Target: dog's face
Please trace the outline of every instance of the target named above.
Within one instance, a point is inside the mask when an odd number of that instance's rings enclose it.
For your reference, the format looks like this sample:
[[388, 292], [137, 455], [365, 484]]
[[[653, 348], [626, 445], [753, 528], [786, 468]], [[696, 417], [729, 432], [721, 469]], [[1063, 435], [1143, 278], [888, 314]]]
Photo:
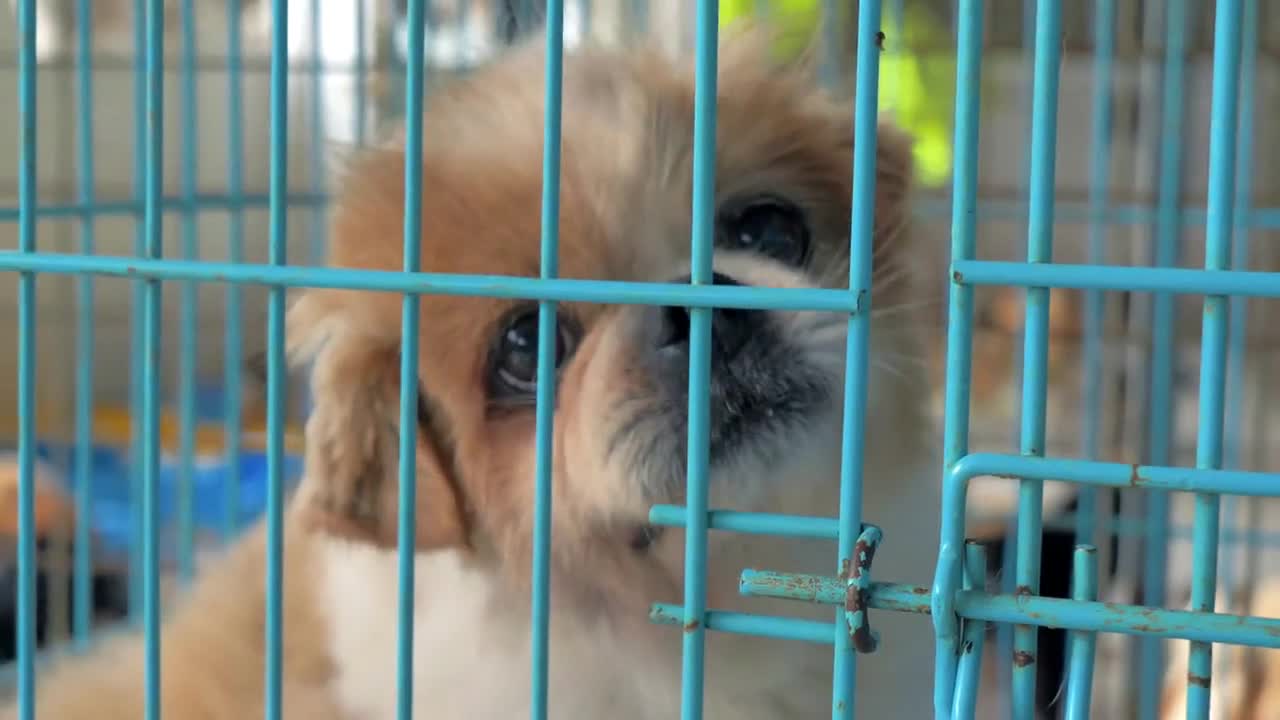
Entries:
[[[641, 604], [676, 591], [681, 579], [682, 533], [656, 531], [647, 522], [651, 505], [682, 502], [685, 495], [690, 315], [683, 307], [559, 304], [553, 466], [553, 554], [556, 577], [583, 591], [557, 597]], [[417, 540], [421, 552], [456, 550], [519, 588], [527, 584], [534, 514], [537, 303], [472, 297], [423, 295], [420, 328]], [[583, 51], [565, 61], [559, 275], [567, 278], [683, 282], [689, 270], [694, 76], [691, 68], [640, 52]], [[718, 283], [766, 287], [847, 286], [853, 121], [847, 106], [819, 95], [802, 68], [767, 67], [756, 43], [730, 37], [721, 52], [714, 266]], [[837, 485], [847, 315], [717, 309], [712, 320], [709, 447], [711, 504], [735, 509], [836, 511], [787, 503]], [[421, 253], [424, 272], [538, 276], [539, 260], [543, 94], [542, 65], [533, 46], [430, 97], [425, 123]], [[315, 407], [308, 426], [307, 477], [299, 502], [305, 514], [327, 531], [391, 547], [396, 537], [400, 296], [327, 290], [304, 294], [290, 314], [291, 346], [312, 358]], [[399, 140], [353, 159], [343, 178], [333, 226], [333, 267], [401, 270], [405, 159]], [[893, 268], [906, 211], [910, 154], [904, 138], [886, 128], [879, 137], [875, 253], [879, 268]], [[874, 296], [881, 308], [901, 304], [911, 290], [890, 272]], [[875, 376], [871, 393], [871, 417], [902, 402]]]

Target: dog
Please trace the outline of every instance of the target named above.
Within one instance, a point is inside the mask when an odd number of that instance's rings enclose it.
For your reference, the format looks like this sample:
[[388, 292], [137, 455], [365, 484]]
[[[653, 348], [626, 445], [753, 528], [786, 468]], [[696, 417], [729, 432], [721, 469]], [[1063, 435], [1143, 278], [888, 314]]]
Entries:
[[[649, 622], [650, 603], [682, 601], [684, 532], [649, 524], [650, 506], [685, 501], [690, 313], [682, 307], [558, 304], [552, 492], [549, 715], [561, 719], [670, 719], [680, 713], [682, 632]], [[413, 701], [415, 718], [513, 718], [529, 712], [537, 303], [424, 294], [421, 309], [417, 434]], [[314, 405], [306, 425], [306, 470], [285, 511], [282, 690], [284, 717], [314, 720], [394, 717], [396, 697], [400, 295], [318, 288], [294, 298], [287, 320], [291, 362], [309, 366]], [[790, 288], [847, 285], [853, 134], [850, 106], [819, 91], [809, 62], [774, 64], [758, 32], [727, 33], [720, 50], [715, 274], [717, 283]], [[566, 278], [685, 282], [689, 272], [694, 81], [692, 66], [655, 51], [582, 47], [565, 59], [559, 271]], [[711, 507], [834, 517], [838, 510], [847, 315], [830, 313], [723, 309], [712, 312], [709, 491]], [[535, 41], [433, 93], [424, 121], [421, 257], [424, 272], [538, 276], [544, 80], [541, 43]], [[928, 584], [937, 550], [938, 467], [923, 414], [927, 383], [897, 359], [916, 351], [904, 314], [879, 313], [914, 299], [909, 263], [910, 140], [885, 122], [876, 138], [875, 276], [863, 515], [886, 531], [873, 574], [880, 579]], [[238, 719], [263, 712], [265, 528], [260, 522], [200, 579], [164, 620], [160, 700], [166, 719]], [[832, 710], [831, 646], [707, 631], [703, 705], [708, 719], [819, 717]], [[345, 159], [332, 216], [331, 267], [389, 271], [401, 270], [406, 157], [402, 131]], [[57, 663], [39, 678], [35, 712], [50, 720], [134, 720], [143, 714], [142, 641], [134, 635], [104, 641], [92, 654]], [[836, 575], [834, 542], [713, 532], [707, 540], [707, 607], [843, 622], [843, 608], [739, 596], [738, 576], [745, 567]], [[857, 708], [860, 718], [925, 718], [933, 708], [920, 668], [932, 667], [932, 627], [924, 616], [871, 611], [882, 648], [857, 660]]]

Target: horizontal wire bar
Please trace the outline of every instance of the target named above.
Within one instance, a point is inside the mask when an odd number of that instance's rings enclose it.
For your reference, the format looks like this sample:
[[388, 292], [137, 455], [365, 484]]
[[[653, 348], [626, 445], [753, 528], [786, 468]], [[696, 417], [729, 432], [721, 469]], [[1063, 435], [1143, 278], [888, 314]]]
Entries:
[[[959, 617], [990, 622], [1032, 625], [1057, 629], [1172, 638], [1256, 647], [1280, 648], [1280, 619], [1155, 608], [1124, 604], [965, 590], [958, 593], [954, 603]], [[843, 606], [846, 586], [839, 578], [744, 570], [740, 589], [747, 595]], [[831, 643], [834, 629], [833, 623], [711, 610], [706, 614], [705, 627], [717, 631], [776, 638]], [[877, 610], [926, 614], [931, 612], [929, 587], [879, 582], [870, 585], [870, 606]], [[681, 605], [654, 604], [649, 617], [653, 623], [681, 626]]]
[[[837, 521], [832, 518], [721, 510], [710, 510], [708, 525], [710, 529], [733, 533], [817, 539], [835, 539], [837, 535]], [[1280, 547], [1280, 533], [1257, 530], [1224, 531], [1222, 539], [1223, 544], [1246, 544], [1252, 546]], [[685, 527], [684, 506], [659, 505], [652, 508], [648, 520], [655, 525], [671, 527]], [[1110, 533], [1120, 537], [1134, 537], [1145, 535], [1145, 520], [1119, 517], [1108, 520]], [[1045, 520], [1044, 527], [1049, 530], [1068, 531], [1075, 529], [1076, 513], [1065, 513], [1052, 520]], [[1013, 513], [990, 513], [969, 516], [980, 522], [1002, 522], [1013, 518]], [[1187, 541], [1191, 536], [1190, 527], [1172, 526], [1169, 535], [1171, 539]]]
[[[194, 211], [226, 211], [250, 208], [268, 208], [268, 195], [264, 193], [244, 194], [195, 194], [190, 198], [179, 196], [165, 196], [160, 201], [159, 209], [163, 212]], [[103, 216], [140, 214], [144, 211], [143, 203], [131, 200], [88, 203], [50, 204], [38, 206], [35, 210], [35, 217], [49, 219], [62, 217]], [[330, 201], [329, 195], [322, 193], [297, 193], [288, 195], [287, 202], [288, 206], [319, 206]], [[0, 222], [18, 222], [20, 209], [12, 207], [0, 207]]]
[[[800, 516], [721, 510], [709, 510], [708, 515], [708, 529], [748, 534], [825, 539], [836, 539], [838, 535], [838, 521], [833, 518]], [[672, 527], [684, 527], [686, 523], [686, 511], [683, 506], [659, 505], [652, 508], [649, 515], [650, 522], [656, 525]]]
[[[1147, 224], [1154, 222], [1157, 208], [1135, 205], [1109, 205], [1100, 216], [1084, 202], [1065, 202], [1056, 205], [1055, 224], [1076, 224], [1097, 221], [1112, 225]], [[40, 205], [36, 209], [36, 217], [129, 214], [143, 211], [139, 203], [126, 201], [113, 202]], [[194, 201], [196, 209], [218, 210], [245, 207], [267, 207], [268, 201], [266, 193], [241, 195], [227, 194], [196, 195]], [[994, 201], [979, 205], [978, 217], [982, 222], [1024, 219], [1027, 211], [1024, 203]], [[1251, 211], [1241, 218], [1241, 223], [1251, 228], [1266, 230], [1280, 229], [1280, 208], [1260, 208]], [[925, 200], [915, 210], [915, 216], [925, 219], [946, 219], [950, 210], [949, 203]], [[301, 192], [288, 195], [288, 204], [292, 206], [313, 206], [329, 203], [333, 197], [328, 193]], [[179, 196], [166, 196], [161, 203], [161, 209], [166, 212], [190, 208], [191, 203]], [[1183, 208], [1181, 218], [1187, 224], [1203, 223], [1206, 216], [1205, 208]], [[0, 222], [17, 222], [19, 208], [0, 205]]]
[[780, 288], [610, 281], [571, 279], [544, 279], [532, 277], [420, 273], [167, 260], [153, 261], [121, 256], [84, 256], [72, 254], [0, 252], [0, 271], [40, 272], [59, 274], [91, 274], [139, 279], [188, 280], [241, 284], [362, 290], [384, 292], [449, 295], [614, 304], [647, 304], [800, 311], [857, 312], [857, 297], [847, 290]]
[[[286, 71], [290, 75], [317, 73], [332, 76], [355, 75], [367, 69], [354, 60], [350, 62], [306, 59], [289, 61]], [[95, 72], [103, 74], [134, 72], [133, 62], [129, 54], [115, 54], [108, 52], [99, 54], [95, 59], [93, 68]], [[195, 68], [198, 74], [228, 73], [231, 64], [226, 56], [212, 54], [203, 54], [196, 57]], [[53, 58], [40, 63], [39, 72], [45, 74], [76, 71], [82, 64], [77, 60], [72, 58]], [[261, 58], [246, 57], [240, 61], [241, 70], [247, 74], [269, 75], [271, 67], [270, 58], [265, 56]], [[0, 61], [0, 71], [15, 70], [15, 63], [7, 60]], [[163, 68], [166, 76], [179, 74], [181, 70], [170, 65]], [[404, 75], [404, 69], [393, 67], [385, 71], [394, 75]], [[174, 58], [165, 58], [171, 62]]]
[[1183, 639], [1193, 641], [1280, 649], [1280, 619], [1166, 609], [1096, 601], [1089, 602], [1069, 599], [1007, 594], [997, 595], [972, 591], [961, 591], [955, 601], [960, 617], [991, 622], [1034, 625], [1047, 628]]
[[955, 282], [976, 285], [1000, 285], [1142, 292], [1166, 292], [1186, 294], [1251, 296], [1280, 298], [1280, 273], [1152, 267], [1134, 267], [963, 260], [952, 262], [952, 278]]
[[1280, 473], [1271, 473], [1213, 469], [1173, 467], [979, 453], [966, 456], [953, 465], [947, 479], [948, 485], [982, 476], [991, 476], [1012, 479], [1030, 478], [1118, 488], [1130, 487], [1147, 489], [1270, 497], [1280, 496]]
[[[715, 631], [785, 640], [800, 640], [820, 644], [832, 644], [834, 635], [834, 623], [712, 610], [705, 613], [702, 627]], [[656, 604], [650, 610], [650, 621], [661, 625], [684, 626], [682, 605]]]
[[[856, 298], [846, 290], [713, 286], [701, 287], [679, 284], [567, 279], [545, 280], [528, 277], [426, 273], [410, 274], [399, 272], [161, 260], [142, 260], [121, 256], [86, 256], [78, 254], [0, 252], [0, 271], [106, 275], [140, 279], [187, 280], [294, 287], [340, 288], [362, 290], [626, 304], [677, 304], [694, 307], [719, 307], [804, 311], [857, 312]], [[977, 285], [1002, 285], [1248, 296], [1280, 298], [1280, 273], [1196, 270], [1192, 269], [1045, 264], [986, 261], [958, 261], [952, 264], [954, 281]]]
[[[1101, 222], [1112, 226], [1123, 225], [1150, 225], [1155, 223], [1161, 211], [1157, 205], [1127, 204], [1110, 204], [1100, 210], [1083, 201], [1055, 201], [1054, 224], [1079, 224]], [[1006, 221], [1014, 222], [1026, 220], [1029, 210], [1027, 203], [1014, 200], [996, 200], [988, 199], [980, 202], [977, 209], [977, 220], [981, 222]], [[1241, 223], [1254, 229], [1280, 229], [1280, 207], [1253, 208], [1239, 218]], [[951, 204], [949, 199], [924, 198], [917, 202], [914, 213], [918, 218], [945, 220], [951, 217]], [[1185, 206], [1175, 209], [1176, 217], [1185, 225], [1203, 225], [1207, 218], [1207, 209], [1202, 206]]]

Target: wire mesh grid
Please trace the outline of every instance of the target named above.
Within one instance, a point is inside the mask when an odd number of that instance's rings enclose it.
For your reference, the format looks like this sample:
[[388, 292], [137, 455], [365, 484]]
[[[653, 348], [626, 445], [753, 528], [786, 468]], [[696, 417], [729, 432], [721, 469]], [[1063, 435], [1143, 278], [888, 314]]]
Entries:
[[[1270, 573], [1270, 503], [1242, 496], [1276, 495], [1268, 428], [1273, 336], [1259, 321], [1278, 291], [1266, 239], [1280, 224], [1272, 170], [1254, 156], [1272, 137], [1252, 117], [1274, 101], [1275, 9], [1254, 0], [1144, 4], [962, 1], [918, 4], [946, 20], [954, 38], [939, 48], [915, 47], [899, 3], [860, 2], [847, 30], [863, 38], [899, 29], [907, 52], [944, 59], [955, 84], [954, 185], [925, 193], [918, 213], [953, 241], [950, 264], [935, 269], [947, 288], [950, 332], [935, 354], [938, 422], [947, 426], [946, 523], [931, 607], [938, 628], [937, 717], [972, 717], [980, 688], [996, 688], [1001, 714], [1121, 717], [1156, 718], [1169, 662], [1161, 637], [1191, 638], [1189, 678], [1210, 678], [1208, 641], [1272, 646], [1275, 623], [1138, 607], [1249, 612], [1252, 589]], [[226, 2], [226, 39], [196, 33], [196, 3], [137, 2], [115, 32], [74, 33], [71, 48], [43, 48], [36, 33], [48, 5], [19, 0], [17, 201], [0, 213], [19, 250], [1, 255], [18, 297], [15, 435], [19, 449], [19, 526], [34, 528], [36, 454], [72, 476], [78, 513], [88, 517], [95, 441], [113, 433], [130, 441], [141, 470], [127, 472], [121, 544], [133, 620], [155, 630], [164, 573], [194, 574], [200, 524], [225, 539], [260, 512], [274, 529], [270, 577], [279, 580], [279, 516], [292, 468], [283, 414], [302, 415], [301, 392], [286, 392], [281, 344], [284, 287], [320, 285], [484, 295], [493, 279], [361, 275], [303, 269], [292, 258], [324, 253], [325, 138], [357, 143], [403, 107], [413, 119], [435, 80], [485, 57], [484, 48], [420, 63], [444, 25], [424, 22], [436, 5], [414, 1], [400, 8], [359, 1], [343, 12], [295, 1]], [[688, 508], [655, 507], [654, 521], [688, 526], [691, 578], [695, 578], [706, 528], [839, 535], [841, 556], [849, 559], [858, 540], [858, 482], [849, 474], [838, 521], [708, 513], [695, 476]], [[695, 580], [683, 606], [655, 607], [655, 621], [686, 625], [684, 717], [698, 717], [702, 632], [723, 630], [854, 643], [854, 636], [827, 626], [706, 612]], [[543, 279], [501, 282], [503, 294], [540, 300], [546, 324], [556, 300], [613, 301], [615, 288], [555, 280], [555, 225], [544, 225]], [[79, 522], [74, 540], [71, 634], [84, 644], [94, 624], [90, 527]], [[1042, 524], [1090, 546], [1052, 561], [1080, 604], [1040, 597]], [[704, 79], [714, 68], [715, 3], [699, 2], [696, 13], [661, 31], [689, 41]], [[1046, 688], [1035, 626], [1071, 628], [1068, 678]], [[858, 107], [873, 107], [877, 53], [851, 42], [834, 81], [864, 89]], [[18, 619], [37, 617], [33, 535], [18, 532]], [[42, 109], [100, 108], [113, 91], [132, 102], [133, 147], [108, 141], [116, 117]], [[598, 5], [547, 2], [546, 26], [580, 23], [582, 33], [600, 35]], [[629, 301], [715, 305], [717, 291], [627, 288]], [[870, 608], [921, 607], [915, 588], [877, 582], [869, 588]], [[35, 630], [18, 632], [18, 694], [29, 697], [34, 679]], [[196, 465], [203, 456], [235, 458], [210, 483], [217, 500], [199, 496]], [[806, 599], [844, 606], [843, 580], [811, 577]], [[1183, 682], [1188, 717], [1208, 717], [1209, 683]], [[246, 505], [240, 456], [261, 450], [261, 482]], [[268, 337], [260, 389], [241, 361], [255, 337]], [[834, 293], [776, 300], [848, 312], [848, 298]], [[224, 388], [204, 417], [201, 375], [222, 375]], [[776, 593], [785, 577], [747, 574], [745, 592]], [[92, 28], [99, 5], [83, 1], [61, 20]], [[962, 539], [976, 536], [999, 540], [1004, 567]], [[998, 139], [1024, 122], [1027, 152], [1011, 153]], [[557, 168], [548, 163], [544, 217], [554, 218]], [[851, 667], [837, 667], [836, 707], [853, 691]], [[630, 2], [615, 17], [661, 17], [661, 8]], [[199, 332], [210, 306], [227, 330], [221, 339]], [[535, 666], [545, 673], [546, 627], [535, 623]], [[330, 40], [322, 19], [332, 12], [348, 30], [345, 40]], [[557, 143], [555, 97], [548, 97], [547, 147]], [[228, 152], [197, 156], [189, 132]], [[161, 301], [160, 281], [180, 284], [178, 305]], [[497, 43], [512, 39], [505, 19], [489, 17]], [[551, 32], [550, 68], [558, 67], [558, 42], [575, 36]], [[210, 121], [204, 108], [226, 104], [230, 122]], [[412, 383], [406, 383], [401, 412], [412, 426]], [[457, 4], [458, 36], [477, 22]], [[405, 295], [404, 323], [416, 326], [414, 295]], [[31, 383], [37, 369], [62, 375], [60, 383]], [[37, 313], [63, 319], [62, 330], [36, 323]], [[699, 116], [708, 123], [715, 95], [707, 90]], [[280, 605], [273, 605], [266, 632], [278, 634]], [[549, 474], [548, 448], [540, 444], [539, 478]], [[412, 502], [402, 502], [401, 528], [412, 527]], [[401, 644], [402, 675], [410, 678], [408, 640]], [[279, 716], [279, 689], [268, 697], [268, 716]], [[242, 117], [269, 115], [269, 127], [251, 127]], [[987, 563], [1001, 587], [984, 593]], [[994, 648], [981, 649], [988, 624], [996, 629]], [[407, 214], [406, 235], [414, 238], [421, 219]], [[127, 348], [103, 344], [112, 334], [129, 337]], [[690, 443], [690, 467], [699, 467], [697, 434]], [[536, 595], [533, 616], [545, 618], [545, 595]], [[204, 422], [226, 428], [205, 443]], [[413, 243], [406, 243], [406, 271], [415, 270]], [[101, 413], [103, 403], [128, 407], [124, 414]], [[213, 277], [227, 283], [224, 295], [209, 291]], [[322, 57], [336, 41], [348, 51]], [[146, 553], [174, 547], [173, 559]], [[539, 427], [552, 421], [542, 401]], [[401, 486], [412, 493], [412, 464]], [[1089, 104], [1065, 101], [1083, 91]]]

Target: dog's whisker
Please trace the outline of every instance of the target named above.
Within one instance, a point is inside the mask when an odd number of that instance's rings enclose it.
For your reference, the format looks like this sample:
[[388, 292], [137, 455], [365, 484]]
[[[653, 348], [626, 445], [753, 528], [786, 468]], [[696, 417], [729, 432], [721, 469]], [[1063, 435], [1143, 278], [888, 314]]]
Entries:
[[878, 369], [882, 370], [903, 381], [907, 382], [911, 380], [903, 370], [889, 363], [884, 362], [878, 358], [873, 361], [873, 366]]
[[[917, 337], [923, 333], [945, 333], [947, 328], [945, 324], [934, 322], [887, 323], [885, 318], [873, 318], [877, 321], [873, 326], [875, 334], [895, 336], [905, 334]], [[941, 339], [945, 340], [945, 334]]]
[[912, 312], [938, 306], [940, 301], [936, 300], [923, 300], [915, 302], [898, 304], [883, 308], [872, 309], [871, 318], [882, 319], [892, 316], [899, 315], [906, 312]]
[[885, 359], [923, 369], [931, 369], [930, 363], [926, 359], [907, 354], [895, 353], [887, 353], [881, 350], [876, 350], [877, 354]]
[[909, 279], [910, 268], [903, 266], [890, 266], [881, 274], [872, 278], [872, 285], [873, 291], [885, 292], [891, 288], [897, 287], [905, 281]]
[[836, 342], [843, 343], [847, 334], [846, 324], [842, 324], [834, 327], [819, 327], [809, 331], [801, 331], [805, 341], [811, 343], [819, 345]]

